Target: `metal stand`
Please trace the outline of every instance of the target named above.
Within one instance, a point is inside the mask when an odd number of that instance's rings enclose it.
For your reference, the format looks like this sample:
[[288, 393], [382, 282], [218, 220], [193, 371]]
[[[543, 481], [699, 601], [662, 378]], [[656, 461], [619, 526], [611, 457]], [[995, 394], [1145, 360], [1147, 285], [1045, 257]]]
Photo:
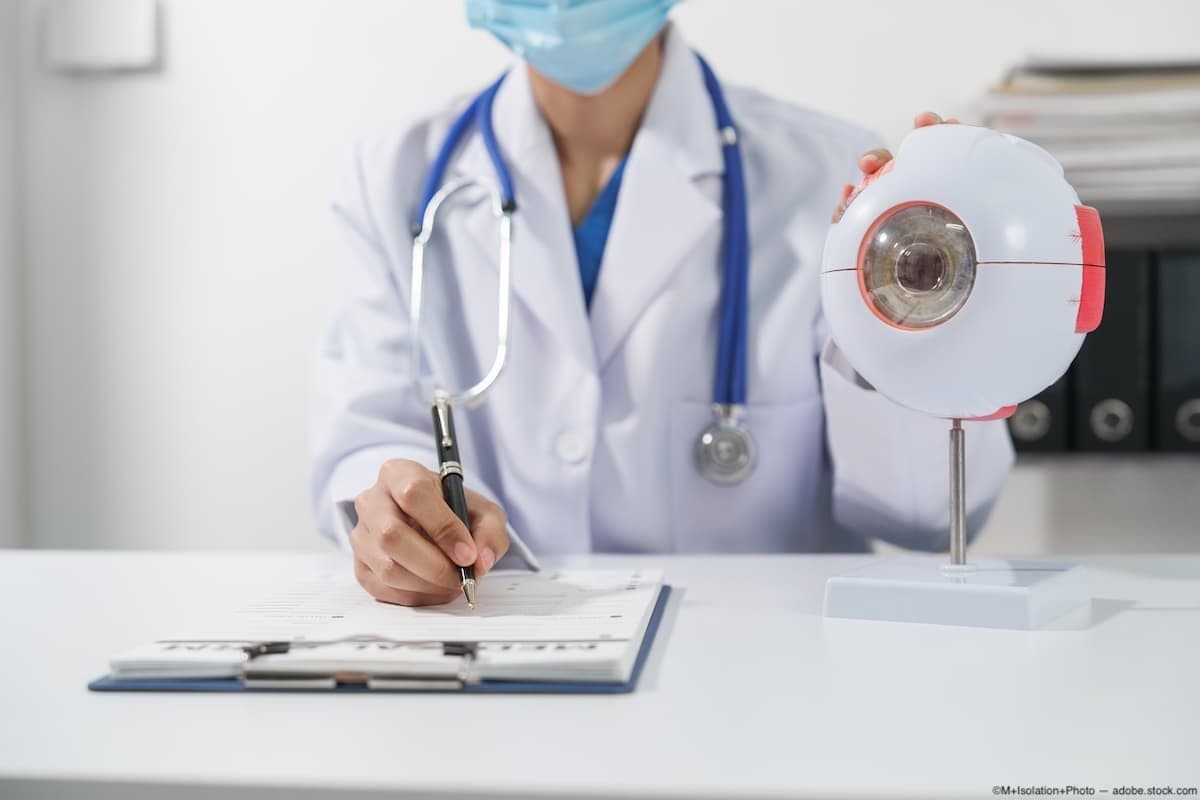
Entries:
[[1033, 630], [1065, 617], [1068, 613], [1087, 610], [1091, 603], [1083, 568], [1050, 562], [984, 558], [968, 563], [966, 557], [965, 435], [961, 419], [954, 419], [950, 431], [950, 562], [939, 556], [912, 556], [874, 561], [847, 575], [830, 578], [826, 584], [824, 610], [825, 617]]
[[954, 419], [950, 432], [950, 557], [952, 565], [958, 567], [966, 565], [966, 509], [965, 486], [965, 433], [960, 419]]

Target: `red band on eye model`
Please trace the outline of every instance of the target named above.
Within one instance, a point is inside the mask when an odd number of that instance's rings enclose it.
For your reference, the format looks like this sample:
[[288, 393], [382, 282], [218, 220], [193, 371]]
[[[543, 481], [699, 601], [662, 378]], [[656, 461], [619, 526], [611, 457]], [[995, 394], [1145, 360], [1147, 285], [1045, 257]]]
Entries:
[[1085, 264], [1082, 268], [1082, 278], [1079, 303], [1075, 328], [1075, 333], [1090, 333], [1098, 327], [1102, 319], [1104, 303], [1106, 276], [1106, 268]]
[[1103, 313], [1106, 280], [1104, 243], [1099, 214], [1091, 207], [1075, 205], [1081, 243], [1082, 278], [1075, 333], [1090, 333], [1098, 327], [1102, 319]]
[[1017, 409], [1017, 405], [1011, 405], [1002, 407], [991, 414], [980, 416], [965, 418], [970, 421], [988, 421], [1006, 419], [1012, 416]]
[[1076, 204], [1075, 208], [1081, 243], [1081, 263], [1086, 265], [1105, 267], [1105, 249], [1103, 233], [1099, 215], [1095, 208]]

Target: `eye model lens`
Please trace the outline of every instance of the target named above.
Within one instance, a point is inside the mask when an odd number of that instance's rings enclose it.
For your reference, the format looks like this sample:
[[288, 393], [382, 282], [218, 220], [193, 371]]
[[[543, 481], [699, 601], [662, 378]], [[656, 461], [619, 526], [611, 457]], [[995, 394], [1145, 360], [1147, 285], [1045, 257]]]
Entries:
[[930, 328], [945, 322], [961, 309], [971, 292], [975, 278], [976, 258], [973, 242], [965, 226], [959, 218], [941, 207], [925, 204], [910, 204], [879, 218], [871, 228], [860, 255], [859, 271], [864, 294], [868, 302], [883, 319], [898, 327], [909, 329]]

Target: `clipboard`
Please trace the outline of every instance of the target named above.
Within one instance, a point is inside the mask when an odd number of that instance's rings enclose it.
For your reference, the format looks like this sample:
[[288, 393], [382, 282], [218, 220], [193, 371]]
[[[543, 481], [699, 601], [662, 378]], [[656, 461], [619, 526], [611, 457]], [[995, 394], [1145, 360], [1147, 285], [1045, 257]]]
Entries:
[[478, 682], [422, 679], [377, 681], [372, 684], [359, 682], [348, 683], [340, 682], [333, 676], [308, 681], [292, 680], [277, 683], [259, 682], [248, 684], [240, 678], [200, 679], [115, 679], [110, 676], [101, 677], [88, 684], [88, 690], [96, 692], [173, 692], [196, 693], [250, 692], [273, 693], [327, 693], [332, 692], [353, 694], [404, 693], [499, 694], [628, 694], [635, 690], [657, 635], [671, 592], [671, 586], [663, 584], [650, 616], [628, 682], [610, 682], [530, 681], [485, 679]]

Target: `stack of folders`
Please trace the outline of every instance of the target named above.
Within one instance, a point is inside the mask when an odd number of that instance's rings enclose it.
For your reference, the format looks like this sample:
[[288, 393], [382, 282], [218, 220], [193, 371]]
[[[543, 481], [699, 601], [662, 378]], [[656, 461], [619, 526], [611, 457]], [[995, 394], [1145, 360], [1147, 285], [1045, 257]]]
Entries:
[[1105, 309], [1101, 326], [1088, 337], [1069, 374], [1020, 407], [1009, 422], [1017, 448], [1024, 451], [1142, 452], [1151, 450], [1200, 451], [1200, 253], [1194, 234], [1172, 239], [1153, 232], [1155, 223], [1169, 219], [1181, 224], [1173, 230], [1200, 229], [1200, 61], [1151, 59], [1127, 60], [1033, 58], [1011, 70], [982, 100], [982, 123], [1040, 144], [1058, 160], [1084, 203], [1098, 208], [1106, 221], [1121, 219], [1128, 233], [1119, 247], [1107, 249]]
[[475, 610], [460, 599], [441, 607], [410, 608], [374, 602], [347, 574], [336, 573], [296, 585], [226, 617], [112, 657], [109, 674], [89, 685], [95, 691], [341, 690], [598, 693], [632, 692], [656, 632], [669, 591], [658, 570], [567, 570], [543, 573], [495, 572], [481, 582]]
[[1100, 209], [1102, 213], [1142, 216], [1200, 212], [1200, 61], [1132, 61], [1033, 59], [1013, 69], [983, 100], [983, 124], [1015, 134], [1042, 145], [1063, 164], [1068, 180], [1075, 186], [1084, 202]]
[[1059, 452], [1071, 450], [1093, 452], [1132, 453], [1159, 451], [1200, 453], [1200, 248], [1151, 249], [1111, 248], [1106, 252], [1106, 297], [1102, 324], [1087, 337], [1070, 371], [1042, 393], [1020, 404], [1008, 423], [1017, 449], [1026, 452]]

